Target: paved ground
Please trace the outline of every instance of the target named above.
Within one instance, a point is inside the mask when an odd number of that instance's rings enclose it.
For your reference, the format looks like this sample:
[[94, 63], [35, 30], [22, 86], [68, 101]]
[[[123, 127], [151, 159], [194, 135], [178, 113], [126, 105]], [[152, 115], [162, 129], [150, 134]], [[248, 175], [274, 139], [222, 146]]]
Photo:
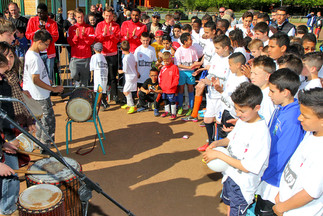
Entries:
[[[132, 212], [138, 216], [195, 216], [224, 215], [226, 208], [220, 201], [219, 197], [221, 190], [221, 174], [212, 172], [201, 160], [201, 155], [195, 148], [205, 143], [206, 137], [205, 129], [198, 126], [198, 123], [184, 122], [179, 119], [171, 121], [167, 118], [154, 117], [152, 112], [137, 113], [130, 115], [116, 105], [112, 105], [108, 111], [101, 112], [100, 116], [107, 139], [103, 141], [107, 154], [103, 155], [98, 143], [92, 152], [84, 156], [80, 156], [75, 153], [80, 146], [91, 147], [95, 138], [95, 129], [91, 123], [78, 123], [73, 126], [73, 141], [70, 146], [70, 152], [68, 156], [79, 162], [82, 166], [85, 174], [95, 182], [99, 184], [106, 193]], [[65, 127], [66, 123], [65, 102], [58, 97], [52, 97], [55, 104], [54, 108], [57, 121], [56, 132], [56, 142], [62, 154], [66, 156], [65, 137]], [[94, 192], [90, 204], [89, 215], [119, 216], [128, 215], [102, 196]], [[21, 182], [21, 192], [26, 187], [25, 182]], [[182, 139], [183, 135], [188, 135], [190, 139]]]

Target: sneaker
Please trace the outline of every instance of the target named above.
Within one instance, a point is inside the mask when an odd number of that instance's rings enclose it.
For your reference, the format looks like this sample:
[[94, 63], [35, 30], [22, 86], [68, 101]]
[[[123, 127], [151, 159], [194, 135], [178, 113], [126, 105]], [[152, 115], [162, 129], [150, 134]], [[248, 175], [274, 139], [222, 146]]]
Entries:
[[165, 117], [169, 115], [169, 113], [168, 112], [164, 112], [161, 116], [161, 117]]
[[122, 109], [127, 109], [129, 107], [126, 103], [125, 105], [121, 106]]
[[207, 151], [206, 150], [209, 145], [207, 142], [206, 144], [196, 149], [201, 152], [203, 151]]
[[170, 118], [170, 120], [175, 120], [176, 118], [176, 114], [172, 114]]
[[205, 124], [203, 120], [199, 125], [201, 127], [205, 127]]
[[101, 104], [101, 108], [100, 106], [101, 110], [103, 110], [104, 111], [108, 109], [110, 106], [107, 102], [103, 102], [102, 100]]
[[191, 116], [186, 116], [188, 117], [181, 118], [181, 120], [186, 121], [190, 121], [197, 122], [198, 120], [198, 118], [195, 118]]
[[141, 107], [137, 109], [137, 112], [142, 112], [146, 110], [146, 107]]
[[137, 108], [135, 106], [131, 106], [128, 112], [126, 113], [131, 114], [137, 111]]
[[199, 117], [204, 118], [204, 113], [203, 113], [199, 115]]
[[183, 111], [183, 108], [181, 106], [178, 110], [177, 114], [180, 115], [182, 115]]
[[159, 116], [159, 110], [158, 109], [154, 109], [154, 116], [157, 117]]
[[204, 110], [200, 110], [199, 109], [198, 114], [202, 114], [205, 113], [206, 109], [202, 109]]
[[192, 109], [188, 109], [187, 113], [184, 115], [189, 116], [192, 114]]

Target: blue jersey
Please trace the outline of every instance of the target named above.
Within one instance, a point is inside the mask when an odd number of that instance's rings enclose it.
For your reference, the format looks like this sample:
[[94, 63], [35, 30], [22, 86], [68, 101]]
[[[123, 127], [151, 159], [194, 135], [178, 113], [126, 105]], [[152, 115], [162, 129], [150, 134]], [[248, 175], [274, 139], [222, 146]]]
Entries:
[[274, 186], [279, 187], [280, 179], [283, 171], [286, 165], [290, 158], [293, 154], [302, 140], [305, 134], [305, 132], [297, 118], [300, 114], [300, 108], [297, 99], [294, 99], [294, 102], [287, 105], [283, 107], [279, 105], [275, 110], [272, 116], [269, 124], [269, 128], [271, 137], [271, 147], [268, 167], [265, 171], [261, 179]]
[[19, 39], [21, 38], [17, 38], [19, 42], [19, 46], [17, 46], [16, 51], [17, 56], [20, 57], [24, 57], [26, 52], [28, 51], [28, 45], [29, 41], [25, 38], [27, 37], [22, 37], [24, 38]]

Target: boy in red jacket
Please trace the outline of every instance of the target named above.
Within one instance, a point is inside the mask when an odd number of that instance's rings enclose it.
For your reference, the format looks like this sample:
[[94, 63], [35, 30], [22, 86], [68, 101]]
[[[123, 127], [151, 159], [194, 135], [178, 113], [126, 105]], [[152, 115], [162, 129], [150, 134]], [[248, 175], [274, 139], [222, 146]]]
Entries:
[[84, 22], [84, 13], [82, 9], [78, 8], [75, 11], [75, 18], [77, 23], [70, 27], [68, 31], [68, 35], [67, 40], [71, 47], [71, 60], [70, 64], [71, 76], [74, 81], [75, 87], [83, 86], [87, 86], [90, 76], [90, 59], [92, 55], [91, 46], [95, 39], [94, 28]]
[[163, 55], [164, 66], [161, 69], [159, 76], [159, 80], [160, 86], [163, 92], [162, 97], [164, 99], [165, 103], [165, 112], [160, 116], [162, 117], [166, 117], [170, 112], [171, 114], [171, 118], [170, 116], [171, 121], [176, 119], [176, 106], [175, 101], [176, 103], [175, 95], [177, 91], [177, 87], [179, 83], [179, 71], [177, 66], [172, 63], [172, 56], [170, 52], [164, 52]]
[[48, 17], [48, 9], [46, 5], [47, 4], [41, 3], [37, 6], [37, 16], [30, 18], [28, 22], [26, 31], [25, 35], [28, 40], [32, 40], [33, 43], [33, 38], [36, 31], [45, 29], [49, 32], [52, 38], [52, 40], [49, 45], [47, 49], [41, 52], [40, 55], [46, 66], [47, 72], [52, 83], [54, 79], [54, 73], [53, 75], [54, 69], [55, 58], [56, 56], [55, 43], [58, 39], [59, 38], [58, 27], [56, 22]]

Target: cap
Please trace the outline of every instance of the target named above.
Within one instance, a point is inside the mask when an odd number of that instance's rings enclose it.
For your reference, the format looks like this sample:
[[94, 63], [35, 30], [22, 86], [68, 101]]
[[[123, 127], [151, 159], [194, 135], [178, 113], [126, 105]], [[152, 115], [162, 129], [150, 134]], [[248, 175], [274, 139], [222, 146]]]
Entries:
[[161, 30], [159, 30], [155, 32], [155, 37], [162, 36], [164, 35], [164, 32]]
[[160, 17], [160, 14], [158, 12], [154, 12], [152, 15], [152, 17]]
[[95, 43], [93, 47], [94, 49], [95, 50], [99, 52], [100, 52], [103, 50], [103, 46], [102, 43], [98, 42], [96, 43]]

